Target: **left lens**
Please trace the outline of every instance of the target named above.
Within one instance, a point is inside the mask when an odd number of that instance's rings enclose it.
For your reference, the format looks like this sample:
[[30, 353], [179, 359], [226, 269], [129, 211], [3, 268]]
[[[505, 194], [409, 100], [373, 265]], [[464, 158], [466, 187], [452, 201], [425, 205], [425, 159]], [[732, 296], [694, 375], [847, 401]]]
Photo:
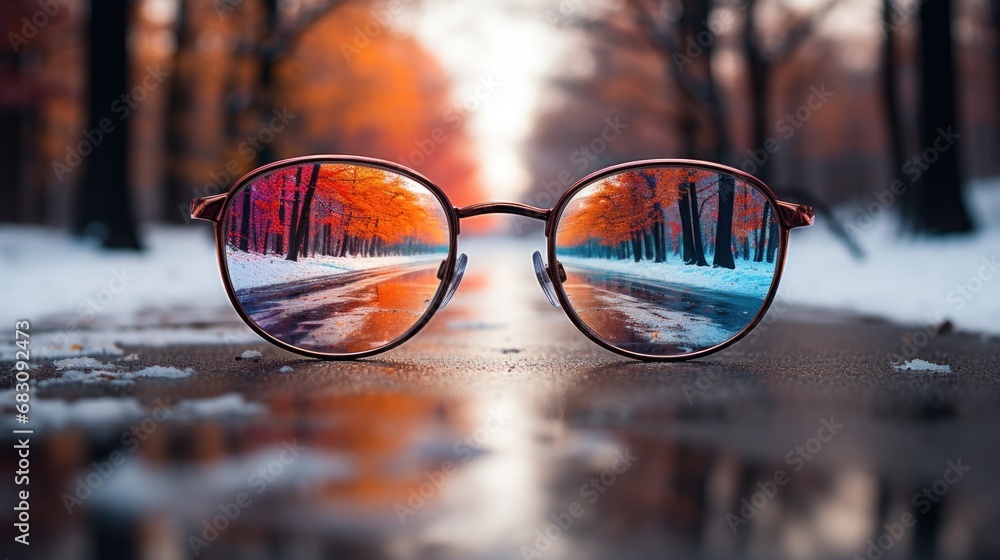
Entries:
[[561, 286], [573, 314], [600, 341], [628, 352], [658, 357], [682, 356], [717, 346], [739, 335], [757, 317], [775, 281], [783, 236], [772, 202], [758, 186], [728, 173], [687, 166], [660, 166], [631, 169], [597, 179], [576, 191], [560, 212], [555, 232], [556, 257], [568, 276]]
[[323, 354], [342, 355], [378, 350], [406, 336], [427, 313], [442, 284], [436, 274], [450, 249], [450, 226], [443, 200], [429, 188], [407, 175], [372, 164], [318, 162], [275, 169], [255, 178], [231, 195], [224, 221], [226, 268], [236, 303], [250, 321], [267, 334], [294, 347]]

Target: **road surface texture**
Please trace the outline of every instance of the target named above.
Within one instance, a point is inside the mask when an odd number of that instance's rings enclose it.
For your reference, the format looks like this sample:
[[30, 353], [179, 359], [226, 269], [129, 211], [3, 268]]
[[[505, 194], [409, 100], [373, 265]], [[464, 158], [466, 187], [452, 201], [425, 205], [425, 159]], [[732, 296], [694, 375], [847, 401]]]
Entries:
[[[31, 458], [30, 547], [14, 543], [14, 510], [3, 507], [4, 554], [12, 558], [412, 559], [632, 558], [1000, 558], [1000, 400], [1000, 345], [995, 338], [949, 331], [930, 338], [916, 356], [950, 368], [950, 373], [895, 369], [888, 354], [902, 352], [909, 329], [880, 321], [780, 305], [750, 339], [718, 355], [680, 364], [644, 364], [605, 352], [578, 332], [561, 311], [550, 307], [535, 282], [528, 253], [519, 245], [487, 255], [470, 249], [470, 272], [450, 305], [410, 342], [382, 356], [351, 362], [323, 362], [297, 357], [256, 339], [182, 346], [124, 346], [123, 356], [93, 356], [113, 373], [83, 382], [44, 383], [65, 374], [46, 360], [37, 360]], [[171, 367], [189, 376], [121, 379], [113, 371], [138, 371], [151, 366]], [[9, 434], [3, 456], [5, 505], [15, 502], [9, 478], [17, 467]], [[239, 322], [226, 301], [217, 301], [219, 326]], [[260, 359], [235, 359], [249, 349], [261, 352]], [[12, 388], [13, 375], [4, 373], [2, 387]]]

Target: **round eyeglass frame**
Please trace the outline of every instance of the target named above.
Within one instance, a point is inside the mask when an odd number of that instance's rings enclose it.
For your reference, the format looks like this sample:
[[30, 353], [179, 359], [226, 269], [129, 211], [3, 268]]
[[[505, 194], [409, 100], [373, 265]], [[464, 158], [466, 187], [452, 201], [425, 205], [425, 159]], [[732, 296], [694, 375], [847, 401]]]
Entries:
[[[459, 229], [458, 214], [441, 188], [419, 173], [401, 165], [378, 159], [359, 156], [327, 155], [312, 155], [278, 161], [253, 170], [235, 182], [228, 192], [219, 219], [214, 226], [218, 261], [227, 295], [243, 321], [256, 333], [269, 342], [286, 350], [300, 355], [327, 360], [349, 360], [373, 356], [395, 348], [405, 342], [423, 328], [438, 309], [445, 296], [446, 290], [452, 279], [457, 255], [457, 240]], [[448, 254], [444, 262], [444, 271], [437, 289], [427, 308], [418, 320], [403, 333], [382, 346], [360, 352], [346, 353], [322, 352], [299, 347], [281, 340], [267, 332], [250, 317], [237, 296], [227, 265], [225, 235], [230, 208], [238, 192], [252, 184], [255, 179], [282, 169], [312, 164], [354, 164], [383, 170], [398, 174], [412, 180], [433, 194], [447, 217], [449, 244]]]
[[[624, 356], [645, 361], [668, 362], [685, 361], [705, 356], [722, 350], [739, 341], [761, 322], [774, 299], [785, 264], [790, 229], [779, 211], [779, 201], [771, 189], [759, 179], [740, 170], [719, 164], [694, 160], [672, 159], [661, 159], [625, 163], [605, 168], [583, 178], [568, 189], [557, 201], [548, 220], [546, 228], [547, 244], [547, 259], [557, 298], [570, 320], [580, 331], [594, 342], [608, 350]], [[778, 245], [774, 271], [768, 291], [757, 313], [745, 327], [728, 339], [718, 344], [696, 351], [679, 354], [659, 355], [636, 352], [618, 347], [603, 339], [580, 318], [570, 302], [558, 272], [552, 273], [557, 270], [557, 237], [558, 225], [564, 211], [576, 194], [599, 181], [627, 171], [667, 167], [690, 168], [731, 175], [759, 191], [766, 199], [779, 226]]]

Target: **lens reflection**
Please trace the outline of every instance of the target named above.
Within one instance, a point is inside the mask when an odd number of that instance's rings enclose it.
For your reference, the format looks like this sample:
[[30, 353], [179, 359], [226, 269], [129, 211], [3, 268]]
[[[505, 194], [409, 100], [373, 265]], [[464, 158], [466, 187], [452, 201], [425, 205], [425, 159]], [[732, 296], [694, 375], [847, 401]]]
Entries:
[[681, 355], [709, 348], [733, 338], [751, 322], [761, 308], [774, 279], [781, 232], [771, 203], [756, 187], [732, 175], [687, 167], [654, 167], [627, 171], [598, 180], [577, 192], [563, 211], [557, 227], [556, 253], [568, 276], [562, 287], [575, 313], [598, 337], [617, 348], [657, 356]]
[[436, 274], [449, 249], [448, 219], [443, 206], [429, 189], [402, 175], [375, 166], [335, 163], [315, 163], [282, 168], [257, 178], [234, 195], [224, 222], [226, 259], [229, 276], [241, 306], [253, 322], [275, 338], [302, 349], [333, 354], [355, 353], [379, 348], [393, 342], [416, 324], [427, 310], [441, 283]]

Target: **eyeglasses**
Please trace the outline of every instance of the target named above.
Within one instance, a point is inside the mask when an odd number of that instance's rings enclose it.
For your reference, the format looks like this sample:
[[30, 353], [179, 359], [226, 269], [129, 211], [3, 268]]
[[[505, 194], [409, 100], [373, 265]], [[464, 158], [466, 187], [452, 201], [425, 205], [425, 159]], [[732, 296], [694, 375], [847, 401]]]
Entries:
[[296, 158], [261, 167], [236, 182], [227, 193], [192, 200], [191, 218], [214, 222], [219, 264], [228, 296], [245, 322], [262, 337], [286, 350], [321, 359], [351, 359], [373, 355], [399, 346], [426, 325], [435, 311], [446, 306], [460, 284], [468, 259], [457, 251], [460, 219], [487, 214], [512, 214], [545, 221], [547, 265], [537, 251], [531, 256], [539, 284], [551, 305], [563, 308], [574, 325], [597, 344], [628, 357], [656, 361], [691, 359], [719, 351], [745, 336], [763, 317], [776, 292], [786, 256], [789, 230], [813, 222], [813, 208], [780, 201], [762, 181], [738, 170], [711, 163], [686, 160], [645, 160], [609, 167], [584, 178], [565, 192], [550, 210], [512, 203], [485, 203], [459, 208], [452, 205], [440, 188], [416, 172], [393, 163], [364, 157], [323, 155]]

